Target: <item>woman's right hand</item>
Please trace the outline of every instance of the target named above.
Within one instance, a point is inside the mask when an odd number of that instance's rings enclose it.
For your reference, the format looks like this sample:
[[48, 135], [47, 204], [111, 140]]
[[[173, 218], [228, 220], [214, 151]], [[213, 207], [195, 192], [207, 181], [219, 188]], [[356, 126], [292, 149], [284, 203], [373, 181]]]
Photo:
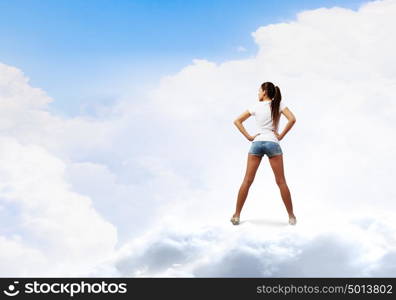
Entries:
[[274, 132], [275, 135], [279, 141], [282, 140], [283, 136], [282, 138], [281, 135], [275, 131]]

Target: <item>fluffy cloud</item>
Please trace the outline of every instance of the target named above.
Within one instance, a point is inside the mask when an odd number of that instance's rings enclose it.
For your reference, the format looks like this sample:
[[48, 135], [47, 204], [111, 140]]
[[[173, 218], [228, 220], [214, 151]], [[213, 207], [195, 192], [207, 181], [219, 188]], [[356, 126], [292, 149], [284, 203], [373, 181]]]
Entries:
[[257, 225], [249, 219], [238, 229], [223, 226], [221, 224], [186, 230], [165, 226], [145, 235], [122, 248], [115, 263], [120, 276], [163, 277], [345, 277], [395, 276], [396, 268], [394, 256], [396, 246], [396, 228], [392, 214], [382, 214], [369, 217], [345, 215], [337, 220], [330, 219], [325, 223], [319, 218], [304, 219], [298, 227], [292, 228], [285, 223], [279, 226]]
[[[70, 186], [64, 179], [65, 164], [40, 146], [28, 144], [24, 145], [11, 138], [0, 137], [0, 196], [2, 203], [6, 205], [6, 209], [1, 210], [7, 222], [3, 224], [2, 230], [7, 235], [2, 237], [2, 254], [8, 259], [2, 259], [2, 263], [14, 262], [22, 256], [26, 256], [21, 263], [28, 260], [28, 265], [42, 262], [36, 272], [40, 274], [48, 274], [49, 270], [55, 274], [84, 274], [87, 268], [93, 267], [113, 252], [117, 239], [116, 227], [107, 222], [93, 209], [91, 199], [77, 194], [70, 190]], [[10, 275], [33, 274], [33, 269], [22, 270], [18, 268], [20, 262], [6, 267], [2, 264], [2, 271]], [[10, 251], [9, 247], [15, 248], [17, 251]], [[51, 265], [57, 261], [55, 266]]]

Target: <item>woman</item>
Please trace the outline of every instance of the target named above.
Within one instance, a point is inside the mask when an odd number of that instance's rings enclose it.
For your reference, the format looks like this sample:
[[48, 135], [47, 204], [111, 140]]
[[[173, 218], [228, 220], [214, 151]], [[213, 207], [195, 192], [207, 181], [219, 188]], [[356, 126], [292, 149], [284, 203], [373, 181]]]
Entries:
[[[289, 225], [295, 225], [297, 221], [294, 215], [290, 192], [284, 176], [283, 161], [283, 154], [279, 143], [294, 124], [296, 120], [295, 116], [281, 100], [281, 93], [279, 87], [270, 82], [265, 82], [260, 86], [258, 95], [259, 101], [252, 105], [233, 122], [242, 134], [252, 143], [248, 154], [247, 167], [244, 179], [239, 190], [235, 212], [230, 221], [235, 225], [240, 224], [240, 214], [248, 193], [250, 187], [253, 182], [258, 167], [264, 154], [268, 156], [271, 167], [274, 173], [276, 182], [280, 190], [281, 196], [289, 216]], [[252, 115], [255, 116], [256, 124], [260, 132], [251, 137], [244, 128], [242, 123]], [[278, 135], [278, 126], [281, 113], [289, 120], [282, 133]]]

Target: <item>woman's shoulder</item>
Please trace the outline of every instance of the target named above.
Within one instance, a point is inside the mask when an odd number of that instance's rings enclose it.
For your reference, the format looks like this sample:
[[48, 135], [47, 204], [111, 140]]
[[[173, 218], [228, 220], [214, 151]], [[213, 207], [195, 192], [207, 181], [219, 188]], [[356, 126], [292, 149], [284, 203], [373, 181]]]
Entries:
[[251, 115], [254, 115], [255, 113], [258, 102], [258, 101], [254, 102], [253, 104], [253, 102], [248, 105], [247, 109]]
[[283, 111], [285, 107], [286, 109], [287, 106], [287, 102], [286, 102], [283, 100], [281, 100], [279, 108], [279, 111]]

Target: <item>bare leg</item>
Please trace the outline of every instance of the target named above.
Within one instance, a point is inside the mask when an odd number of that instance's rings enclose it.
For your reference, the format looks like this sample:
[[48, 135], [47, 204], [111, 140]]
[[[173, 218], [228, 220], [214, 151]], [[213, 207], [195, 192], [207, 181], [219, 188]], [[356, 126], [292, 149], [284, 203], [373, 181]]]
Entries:
[[233, 216], [235, 217], [239, 217], [244, 204], [248, 194], [249, 189], [254, 180], [255, 175], [260, 163], [262, 159], [262, 157], [256, 155], [248, 154], [247, 165], [245, 176], [243, 181], [240, 187], [237, 200], [236, 209], [236, 210]]
[[293, 209], [291, 197], [289, 189], [285, 179], [284, 173], [283, 160], [283, 155], [277, 155], [270, 158], [269, 159], [270, 164], [272, 169], [273, 170], [276, 182], [280, 190], [281, 196], [284, 203], [287, 211], [289, 215], [289, 217], [295, 217], [293, 211]]

